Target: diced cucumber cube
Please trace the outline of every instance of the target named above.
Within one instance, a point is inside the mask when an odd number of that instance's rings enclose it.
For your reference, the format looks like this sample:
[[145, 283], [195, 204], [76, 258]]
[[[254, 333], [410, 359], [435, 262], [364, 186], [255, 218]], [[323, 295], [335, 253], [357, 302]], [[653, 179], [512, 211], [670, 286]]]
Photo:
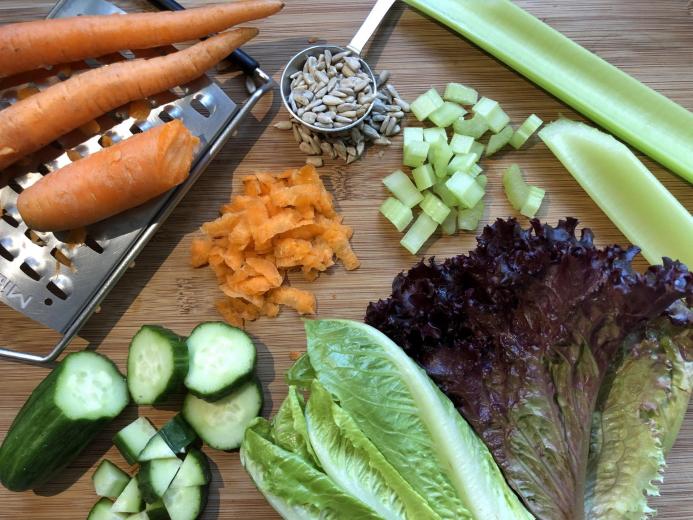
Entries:
[[416, 187], [408, 176], [400, 170], [396, 170], [396, 171], [384, 178], [382, 182], [404, 205], [410, 208], [415, 206], [423, 200], [423, 196], [416, 188]]
[[427, 128], [423, 130], [423, 138], [425, 142], [432, 144], [440, 140], [444, 141], [446, 144], [448, 141], [447, 134], [445, 128], [433, 127], [431, 128]]
[[478, 227], [479, 223], [483, 216], [485, 205], [483, 200], [480, 200], [474, 207], [466, 209], [462, 209], [458, 211], [458, 215], [457, 224], [460, 230], [475, 231]]
[[435, 221], [441, 225], [450, 213], [450, 208], [443, 203], [437, 196], [430, 192], [425, 192], [423, 201], [420, 204], [421, 209]]
[[425, 161], [428, 155], [430, 144], [423, 141], [413, 141], [404, 147], [403, 163], [405, 166], [416, 167], [421, 166]]
[[392, 223], [399, 232], [402, 232], [409, 224], [413, 219], [413, 214], [412, 210], [394, 197], [389, 197], [380, 207], [380, 213]]
[[143, 499], [139, 487], [137, 477], [133, 477], [118, 497], [112, 507], [112, 511], [120, 513], [137, 513], [143, 509]]
[[423, 121], [444, 104], [444, 101], [435, 88], [431, 88], [430, 90], [418, 97], [415, 101], [411, 103], [411, 111], [419, 121]]
[[478, 100], [478, 94], [476, 90], [461, 84], [452, 82], [447, 85], [443, 98], [447, 101], [451, 101], [463, 105], [474, 105]]
[[429, 159], [434, 169], [436, 176], [440, 178], [447, 176], [448, 165], [451, 159], [454, 155], [451, 148], [446, 142], [439, 140], [430, 145]]
[[484, 189], [486, 188], [488, 181], [488, 180], [487, 176], [482, 174], [483, 175], [478, 175], [476, 178], [476, 182]]
[[148, 443], [158, 432], [147, 418], [140, 417], [134, 421], [117, 433], [113, 440], [114, 443], [128, 463], [132, 464], [136, 463], [139, 455], [144, 449]]
[[475, 141], [473, 137], [460, 134], [454, 134], [450, 142], [450, 146], [455, 154], [464, 154], [469, 153]]
[[451, 192], [457, 197], [463, 207], [470, 208], [476, 205], [482, 198], [484, 194], [484, 189], [477, 183], [475, 179], [465, 172], [459, 171], [446, 181], [446, 185]]
[[415, 255], [421, 248], [424, 244], [433, 234], [439, 225], [425, 213], [422, 212], [401, 240], [400, 244], [412, 254]]
[[419, 191], [423, 191], [429, 188], [434, 185], [437, 181], [432, 165], [429, 162], [411, 171], [416, 186]]
[[456, 103], [446, 101], [442, 106], [429, 115], [429, 120], [438, 127], [445, 128], [453, 125], [460, 117], [464, 116], [467, 112], [463, 107]]
[[406, 127], [403, 131], [403, 137], [404, 147], [408, 147], [411, 142], [424, 140], [423, 128], [419, 127]]
[[457, 155], [449, 162], [446, 174], [451, 175], [458, 171], [469, 172], [475, 163], [479, 161], [479, 156], [475, 154], [472, 153], [462, 154]]
[[468, 171], [469, 175], [476, 178], [480, 174], [483, 172], [483, 168], [482, 168], [477, 164], [476, 163], [472, 165], [472, 166]]
[[441, 225], [441, 230], [444, 235], [453, 235], [457, 230], [458, 211], [454, 208], [450, 208], [450, 212], [448, 216]]
[[521, 214], [529, 218], [534, 218], [542, 203], [545, 194], [545, 190], [534, 186], [529, 186], [525, 203], [520, 210]]
[[534, 114], [532, 114], [525, 120], [515, 132], [510, 140], [510, 145], [517, 149], [521, 148], [526, 142], [541, 126], [543, 122], [539, 117]]
[[97, 469], [93, 474], [92, 479], [95, 491], [98, 496], [114, 499], [120, 495], [126, 487], [130, 481], [129, 475], [120, 469], [108, 460], [104, 459], [99, 465]]
[[499, 132], [510, 123], [510, 117], [504, 112], [497, 101], [482, 97], [472, 109], [474, 113], [479, 114], [486, 122], [491, 130], [495, 133]]
[[487, 145], [485, 154], [487, 158], [488, 157], [496, 153], [508, 144], [513, 135], [513, 131], [510, 126], [506, 126], [501, 132], [491, 136]]
[[470, 153], [476, 154], [477, 156], [481, 158], [484, 154], [485, 150], [485, 146], [481, 143], [477, 141], [475, 141], [472, 146], [470, 150]]
[[470, 136], [476, 139], [478, 139], [484, 135], [489, 129], [488, 123], [486, 121], [480, 114], [474, 114], [474, 116], [470, 119], [459, 118], [454, 124], [453, 126], [455, 133]]
[[441, 180], [433, 186], [432, 191], [444, 202], [446, 206], [451, 207], [459, 205], [459, 201], [451, 191], [446, 187], [445, 180]]

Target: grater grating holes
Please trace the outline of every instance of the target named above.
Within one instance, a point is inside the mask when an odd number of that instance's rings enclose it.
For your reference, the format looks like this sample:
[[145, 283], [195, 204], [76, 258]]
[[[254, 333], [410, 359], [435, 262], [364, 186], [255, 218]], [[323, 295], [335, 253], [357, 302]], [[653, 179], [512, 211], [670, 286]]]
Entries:
[[16, 178], [12, 178], [6, 185], [16, 193], [19, 194], [23, 191], [24, 188], [17, 182]]
[[10, 262], [14, 260], [15, 256], [11, 250], [15, 248], [13, 248], [12, 239], [8, 237], [0, 239], [0, 257], [1, 257]]
[[55, 296], [64, 301], [68, 299], [68, 294], [62, 289], [53, 281], [50, 281], [46, 287], [48, 291], [52, 293]]
[[90, 249], [98, 254], [102, 254], [104, 252], [104, 248], [92, 237], [88, 235], [85, 239], [84, 244], [85, 245]]
[[58, 263], [69, 268], [73, 265], [71, 260], [64, 251], [57, 247], [55, 247], [51, 250], [50, 254]]
[[27, 259], [21, 264], [20, 269], [23, 273], [33, 280], [38, 282], [41, 278], [41, 275], [36, 271], [34, 267], [28, 264], [33, 259]]
[[204, 117], [209, 118], [214, 110], [206, 105], [205, 100], [201, 95], [197, 95], [191, 100], [190, 104], [193, 109], [198, 113]]
[[17, 220], [7, 213], [7, 211], [3, 209], [2, 212], [2, 220], [4, 221], [11, 226], [16, 228], [19, 226], [19, 222]]
[[46, 242], [34, 231], [30, 229], [27, 229], [24, 234], [31, 242], [41, 247], [45, 247], [46, 246]]
[[46, 175], [52, 171], [50, 167], [47, 165], [42, 163], [42, 164], [39, 165], [37, 169], [40, 174], [45, 176]]

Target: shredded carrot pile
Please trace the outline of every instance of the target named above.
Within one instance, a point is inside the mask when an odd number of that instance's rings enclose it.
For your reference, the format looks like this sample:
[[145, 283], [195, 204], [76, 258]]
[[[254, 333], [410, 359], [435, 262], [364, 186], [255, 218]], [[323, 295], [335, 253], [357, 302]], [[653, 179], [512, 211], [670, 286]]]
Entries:
[[300, 270], [307, 281], [312, 281], [334, 264], [334, 256], [341, 260], [347, 270], [357, 269], [360, 263], [350, 246], [349, 240], [353, 234], [352, 229], [342, 223], [342, 217], [335, 212], [331, 195], [326, 190], [315, 168], [309, 165], [297, 170], [289, 170], [277, 175], [263, 173], [245, 177], [243, 181], [243, 194], [234, 196], [229, 204], [223, 205], [219, 219], [203, 224], [201, 229], [205, 237], [193, 239], [191, 263], [194, 267], [211, 266], [226, 297], [216, 303], [216, 307], [225, 320], [234, 326], [243, 327], [246, 321], [255, 320], [261, 316], [276, 317], [282, 304], [302, 314], [316, 314], [316, 301], [314, 293], [284, 285], [287, 270]]

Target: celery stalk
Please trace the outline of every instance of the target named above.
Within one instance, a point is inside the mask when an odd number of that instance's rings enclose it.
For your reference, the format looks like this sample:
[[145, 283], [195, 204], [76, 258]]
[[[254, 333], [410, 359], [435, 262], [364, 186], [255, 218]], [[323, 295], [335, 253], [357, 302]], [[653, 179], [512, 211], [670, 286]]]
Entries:
[[437, 178], [435, 174], [432, 165], [427, 163], [413, 170], [412, 171], [412, 176], [414, 180], [416, 186], [419, 191], [423, 191], [431, 187], [437, 182]]
[[435, 88], [431, 88], [430, 90], [418, 97], [415, 101], [411, 103], [411, 111], [419, 121], [423, 121], [444, 104], [443, 100]]
[[509, 143], [514, 133], [512, 128], [509, 126], [507, 126], [498, 133], [491, 136], [487, 145], [485, 155], [487, 157], [491, 156], [499, 151]]
[[421, 166], [425, 161], [429, 152], [429, 143], [422, 141], [412, 141], [403, 147], [403, 163], [405, 166], [416, 167]]
[[448, 83], [443, 98], [447, 101], [451, 101], [463, 105], [474, 105], [478, 100], [478, 94], [476, 90], [459, 83]]
[[433, 234], [439, 225], [425, 213], [421, 213], [413, 224], [409, 229], [400, 242], [400, 244], [412, 254], [415, 255], [424, 244]]
[[534, 186], [528, 186], [527, 196], [525, 202], [520, 209], [521, 214], [529, 218], [534, 218], [541, 205], [542, 202], [545, 195], [545, 190]]
[[483, 97], [476, 103], [472, 109], [474, 113], [480, 116], [485, 120], [489, 127], [494, 133], [498, 133], [506, 127], [510, 122], [510, 118], [502, 109], [497, 101]]
[[470, 136], [478, 139], [484, 135], [489, 129], [489, 127], [485, 119], [478, 114], [476, 114], [470, 119], [459, 118], [453, 125], [455, 133]]
[[417, 127], [406, 127], [403, 131], [403, 144], [405, 148], [409, 146], [412, 142], [417, 141], [424, 141], [424, 137], [423, 128]]
[[463, 107], [456, 103], [445, 101], [442, 106], [429, 115], [429, 120], [440, 128], [446, 128], [453, 125], [459, 118], [464, 116], [467, 112]]
[[471, 168], [470, 168], [468, 172], [472, 177], [476, 177], [483, 172], [483, 168], [482, 168], [477, 164], [473, 164]]
[[400, 170], [396, 170], [396, 171], [385, 177], [382, 181], [389, 191], [393, 193], [404, 205], [410, 208], [413, 207], [423, 200], [423, 195], [417, 190], [415, 185], [407, 175]]
[[443, 203], [437, 196], [430, 192], [426, 192], [422, 201], [419, 205], [421, 209], [435, 221], [439, 224], [443, 223], [450, 213], [450, 208]]
[[[466, 154], [459, 154], [454, 157], [449, 163], [446, 171], [447, 175], [451, 175], [458, 171], [462, 171], [466, 173], [471, 172], [472, 168], [479, 161], [479, 156], [473, 153], [468, 153]], [[474, 177], [477, 175], [471, 175]]]
[[486, 147], [481, 143], [477, 141], [475, 141], [472, 146], [470, 150], [470, 153], [475, 154], [479, 157], [481, 157], [484, 155]]
[[438, 140], [430, 145], [429, 159], [433, 166], [436, 175], [440, 178], [447, 176], [448, 165], [453, 155], [452, 150], [446, 141]]
[[454, 154], [464, 154], [469, 153], [475, 141], [473, 137], [455, 133], [450, 141], [450, 145]]
[[528, 13], [509, 0], [404, 0], [409, 4], [445, 24], [586, 116], [693, 184], [693, 114], [577, 44]]
[[450, 212], [448, 216], [441, 224], [441, 230], [443, 234], [449, 236], [454, 234], [457, 230], [458, 217], [458, 213], [456, 209], [450, 207]]
[[[631, 242], [641, 248], [643, 256], [652, 264], [660, 264], [664, 256], [677, 260], [693, 267], [693, 217], [679, 201], [668, 191], [627, 147], [609, 135], [587, 125], [568, 120], [560, 120], [545, 127], [538, 134], [588, 194]], [[644, 112], [649, 109], [643, 105]]]
[[384, 201], [379, 210], [381, 214], [393, 224], [399, 232], [402, 232], [409, 224], [413, 219], [413, 213], [411, 209], [400, 202], [400, 201], [393, 197], [390, 197]]
[[445, 128], [434, 127], [422, 129], [423, 135], [423, 140], [428, 143], [432, 144], [439, 140], [443, 140], [446, 144], [448, 141], [447, 134]]
[[514, 133], [509, 143], [513, 148], [518, 149], [522, 147], [526, 142], [541, 126], [543, 122], [539, 117], [533, 114], [528, 117]]
[[474, 207], [458, 211], [458, 228], [462, 230], [470, 231], [474, 231], [478, 228], [479, 223], [483, 216], [485, 204], [483, 200], [480, 200]]
[[488, 179], [486, 175], [482, 174], [476, 177], [476, 182], [483, 188], [481, 189], [485, 189], [488, 183]]
[[456, 196], [451, 192], [445, 184], [446, 180], [441, 180], [432, 187], [433, 192], [440, 197], [441, 200], [449, 207], [458, 206], [460, 203]]
[[446, 181], [446, 186], [455, 196], [465, 208], [470, 208], [475, 206], [483, 197], [485, 192], [475, 178], [461, 171], [459, 171]]

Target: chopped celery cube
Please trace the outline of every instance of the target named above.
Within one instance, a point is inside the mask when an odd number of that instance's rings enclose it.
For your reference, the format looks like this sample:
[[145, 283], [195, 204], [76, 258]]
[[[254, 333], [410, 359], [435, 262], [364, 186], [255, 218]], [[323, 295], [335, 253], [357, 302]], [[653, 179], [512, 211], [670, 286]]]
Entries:
[[540, 128], [543, 122], [539, 117], [533, 114], [526, 119], [514, 133], [509, 142], [513, 148], [518, 149], [523, 146], [528, 139]]
[[467, 173], [473, 177], [477, 177], [483, 170], [479, 165], [475, 163], [472, 166]]
[[425, 192], [423, 201], [419, 204], [420, 208], [436, 222], [440, 225], [447, 218], [450, 213], [450, 208], [443, 203], [437, 196], [430, 192]]
[[513, 135], [513, 129], [509, 126], [507, 126], [500, 132], [491, 136], [487, 145], [485, 154], [487, 158], [488, 157], [496, 153], [508, 144]]
[[415, 255], [429, 238], [433, 235], [438, 226], [438, 224], [425, 213], [422, 212], [401, 240], [400, 244], [412, 254]]
[[418, 97], [415, 101], [411, 103], [411, 110], [419, 121], [423, 121], [444, 104], [444, 100], [440, 96], [435, 88], [431, 88], [430, 90]]
[[527, 199], [528, 187], [522, 175], [522, 172], [520, 168], [517, 164], [513, 164], [504, 172], [502, 180], [506, 196], [512, 207], [517, 210], [523, 207]]
[[432, 165], [427, 163], [413, 170], [412, 173], [414, 180], [416, 186], [419, 191], [423, 191], [433, 186], [437, 181]]
[[480, 221], [482, 219], [485, 207], [484, 201], [480, 200], [474, 207], [466, 209], [462, 209], [458, 211], [458, 219], [457, 224], [459, 229], [469, 231], [476, 231]]
[[475, 179], [466, 173], [459, 171], [446, 181], [446, 185], [449, 189], [456, 197], [464, 207], [469, 208], [475, 206], [482, 198], [484, 194], [484, 189], [477, 183]]
[[476, 181], [481, 187], [485, 189], [487, 185], [488, 181], [488, 179], [486, 175], [481, 174], [476, 177]]
[[422, 141], [413, 141], [408, 144], [408, 146], [404, 146], [403, 163], [405, 166], [416, 167], [421, 166], [425, 161], [429, 152], [429, 143]]
[[423, 196], [416, 188], [414, 184], [406, 174], [400, 170], [396, 170], [396, 171], [384, 178], [382, 182], [405, 206], [411, 208], [413, 207], [423, 200]]
[[411, 143], [415, 141], [424, 141], [423, 128], [419, 127], [408, 127], [403, 129], [403, 135], [404, 147], [406, 147]]
[[503, 128], [509, 124], [510, 120], [509, 116], [504, 112], [497, 101], [482, 97], [472, 109], [474, 113], [480, 115], [487, 123], [490, 129], [495, 133], [500, 132]]
[[448, 84], [444, 93], [444, 100], [454, 102], [463, 105], [474, 105], [478, 99], [478, 94], [476, 90], [459, 83], [448, 83]]
[[489, 130], [488, 124], [484, 118], [478, 114], [474, 114], [474, 116], [470, 119], [459, 118], [454, 124], [454, 131], [459, 134], [466, 135], [479, 139], [481, 137]]
[[451, 175], [458, 171], [461, 171], [466, 173], [470, 171], [473, 165], [479, 160], [479, 156], [475, 154], [471, 153], [463, 154], [456, 155], [448, 165], [446, 173], [449, 175]]
[[450, 160], [454, 155], [450, 147], [446, 141], [439, 140], [430, 145], [429, 158], [432, 164], [437, 177], [441, 178], [447, 176], [447, 170]]
[[389, 197], [380, 207], [380, 213], [394, 225], [398, 231], [402, 232], [409, 224], [413, 219], [413, 213], [411, 209], [400, 202], [400, 201], [393, 197]]
[[450, 207], [459, 205], [459, 201], [455, 196], [448, 188], [445, 183], [445, 180], [442, 180], [435, 184], [432, 189], [435, 194], [439, 196], [446, 206]]
[[433, 127], [431, 128], [427, 128], [423, 130], [423, 140], [428, 143], [432, 144], [439, 140], [441, 140], [447, 143], [448, 139], [445, 128]]
[[434, 123], [438, 127], [445, 128], [453, 125], [460, 117], [464, 116], [467, 112], [463, 107], [456, 103], [446, 101], [442, 106], [429, 115], [429, 120]]
[[520, 209], [521, 214], [529, 218], [534, 218], [542, 203], [546, 191], [538, 187], [530, 186], [528, 188], [526, 200], [524, 204]]
[[469, 153], [475, 141], [473, 137], [460, 134], [454, 134], [451, 140], [450, 145], [452, 149], [455, 154], [464, 154]]
[[458, 214], [457, 209], [451, 208], [448, 216], [441, 224], [441, 230], [444, 235], [453, 235], [457, 230], [457, 224]]
[[469, 152], [475, 154], [481, 157], [484, 155], [485, 150], [485, 146], [481, 143], [477, 141], [475, 141], [472, 146]]

